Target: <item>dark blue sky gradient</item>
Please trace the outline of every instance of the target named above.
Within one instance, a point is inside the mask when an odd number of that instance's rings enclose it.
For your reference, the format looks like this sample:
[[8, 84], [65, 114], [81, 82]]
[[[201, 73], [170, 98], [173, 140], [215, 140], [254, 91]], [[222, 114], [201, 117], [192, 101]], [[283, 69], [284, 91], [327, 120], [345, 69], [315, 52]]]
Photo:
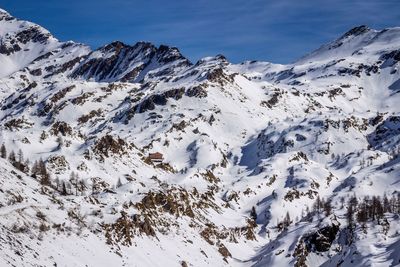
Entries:
[[0, 7], [6, 10], [16, 17], [37, 23], [48, 29], [60, 40], [72, 40], [88, 44], [95, 48], [115, 40], [119, 40], [129, 44], [139, 41], [150, 41], [156, 44], [166, 44], [178, 47], [184, 55], [195, 61], [202, 57], [223, 54], [232, 62], [256, 59], [278, 63], [287, 63], [293, 61], [323, 44], [334, 39], [354, 26], [365, 24], [373, 28], [380, 29], [387, 27], [400, 26], [400, 0], [173, 0], [169, 1], [153, 0], [34, 0], [0, 0]]

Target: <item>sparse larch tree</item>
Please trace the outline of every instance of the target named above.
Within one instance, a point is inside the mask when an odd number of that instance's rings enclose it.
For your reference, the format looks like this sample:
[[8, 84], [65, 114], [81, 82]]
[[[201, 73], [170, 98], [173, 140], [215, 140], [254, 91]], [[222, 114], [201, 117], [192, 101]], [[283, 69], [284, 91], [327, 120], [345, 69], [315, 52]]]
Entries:
[[47, 171], [46, 165], [44, 161], [41, 158], [38, 163], [38, 167], [40, 176], [40, 183], [47, 186], [51, 185], [50, 176], [50, 175]]
[[82, 193], [84, 194], [87, 188], [87, 187], [84, 180], [83, 179], [79, 179], [78, 186], [78, 190]]
[[69, 181], [74, 188], [75, 188], [75, 195], [78, 195], [78, 180], [79, 178], [77, 174], [74, 173], [76, 172], [71, 172], [70, 176]]
[[65, 181], [62, 181], [61, 195], [65, 195], [64, 196], [68, 195], [67, 189]]
[[10, 163], [14, 164], [16, 161], [16, 157], [14, 151], [11, 151], [8, 158], [10, 162]]
[[122, 186], [122, 183], [120, 178], [119, 177], [116, 185], [116, 188], [118, 188]]
[[257, 220], [257, 213], [255, 207], [253, 206], [250, 213], [250, 217], [255, 221]]
[[332, 207], [331, 202], [332, 201], [328, 200], [324, 203], [324, 207], [325, 215], [327, 216], [331, 215], [332, 211]]
[[0, 154], [1, 158], [6, 159], [7, 157], [7, 151], [5, 146], [4, 143], [1, 145], [0, 152]]

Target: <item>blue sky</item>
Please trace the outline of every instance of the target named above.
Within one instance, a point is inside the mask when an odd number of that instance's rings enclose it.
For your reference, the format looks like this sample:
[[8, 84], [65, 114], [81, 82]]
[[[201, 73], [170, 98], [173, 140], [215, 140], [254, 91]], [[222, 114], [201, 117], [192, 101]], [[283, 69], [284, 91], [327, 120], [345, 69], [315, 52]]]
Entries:
[[387, 27], [400, 26], [400, 0], [174, 0], [170, 1], [152, 0], [41, 0], [0, 0], [0, 7], [6, 10], [16, 17], [38, 23], [48, 29], [60, 40], [72, 40], [88, 44], [95, 48], [115, 40], [119, 40], [129, 44], [139, 41], [150, 41], [156, 44], [166, 44], [178, 47], [184, 55], [195, 61], [202, 57], [223, 54], [232, 62], [257, 59], [279, 63], [288, 63], [317, 48], [324, 43], [331, 41], [354, 26], [365, 24], [373, 28], [380, 29]]

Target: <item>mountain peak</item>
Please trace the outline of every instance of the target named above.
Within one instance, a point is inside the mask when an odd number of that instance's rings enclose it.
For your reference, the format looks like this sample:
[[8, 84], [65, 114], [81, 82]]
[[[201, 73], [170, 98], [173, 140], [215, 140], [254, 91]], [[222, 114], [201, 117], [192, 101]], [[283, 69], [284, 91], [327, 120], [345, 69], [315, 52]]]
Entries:
[[[176, 47], [161, 45], [157, 48], [153, 43], [141, 41], [131, 46], [119, 41], [115, 41], [92, 52], [80, 65], [71, 76], [74, 77], [93, 78], [97, 81], [113, 81], [136, 82], [145, 78], [146, 74], [173, 62], [178, 62], [169, 69], [173, 72], [174, 67], [187, 66], [191, 64], [180, 52]], [[170, 72], [161, 72], [166, 75]]]
[[106, 45], [99, 49], [109, 50], [115, 48], [119, 48], [126, 47], [127, 45], [120, 41], [114, 41]]
[[3, 14], [10, 15], [6, 10], [0, 8], [0, 14]]
[[347, 32], [341, 37], [338, 39], [343, 39], [347, 38], [351, 36], [358, 36], [363, 34], [367, 32], [372, 30], [372, 29], [365, 25], [361, 25], [353, 28]]
[[[399, 42], [397, 41], [388, 42], [386, 41], [382, 42], [382, 38], [387, 34], [398, 35], [397, 33], [392, 31], [394, 28], [385, 29], [380, 31], [372, 29], [365, 25], [361, 25], [351, 29], [335, 40], [322, 46], [299, 60], [295, 63], [304, 63], [314, 61], [339, 59], [356, 55], [360, 55], [360, 53], [369, 53], [373, 54], [379, 50], [386, 50], [395, 45], [393, 42]], [[374, 46], [371, 44], [378, 43], [380, 44]]]
[[220, 54], [219, 54], [215, 56], [210, 56], [202, 58], [201, 59], [197, 61], [196, 65], [225, 65], [229, 63], [227, 59], [224, 55]]
[[0, 8], [0, 21], [5, 20], [10, 20], [15, 19], [5, 10]]
[[191, 64], [189, 60], [183, 56], [178, 48], [162, 44], [158, 47], [157, 52], [160, 62], [165, 63], [169, 63], [174, 61], [183, 60], [189, 65]]
[[17, 19], [11, 16], [7, 11], [0, 9], [0, 64], [2, 67], [0, 71], [0, 77], [8, 75], [25, 67], [30, 64], [33, 60], [46, 53], [54, 49], [60, 45], [57, 39], [54, 38], [48, 30], [34, 23]]

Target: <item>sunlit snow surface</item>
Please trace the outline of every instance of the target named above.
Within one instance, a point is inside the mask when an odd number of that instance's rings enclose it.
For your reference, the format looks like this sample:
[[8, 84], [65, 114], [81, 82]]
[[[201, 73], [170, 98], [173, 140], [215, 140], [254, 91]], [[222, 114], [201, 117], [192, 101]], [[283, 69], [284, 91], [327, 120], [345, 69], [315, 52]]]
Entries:
[[[159, 48], [147, 43], [140, 43], [135, 46], [114, 43], [92, 52], [87, 46], [71, 42], [61, 43], [40, 26], [15, 19], [0, 9], [0, 44], [8, 49], [16, 43], [20, 47], [9, 54], [0, 52], [1, 141], [9, 151], [21, 149], [30, 162], [41, 159], [48, 160], [48, 167], [53, 179], [68, 180], [72, 171], [78, 174], [90, 188], [92, 177], [101, 177], [116, 194], [104, 192], [91, 196], [89, 189], [83, 196], [55, 196], [43, 194], [37, 181], [17, 171], [5, 160], [0, 160], [0, 265], [29, 266], [114, 266], [181, 266], [183, 260], [190, 266], [294, 266], [296, 258], [292, 255], [301, 237], [333, 222], [341, 224], [339, 233], [343, 234], [346, 228], [345, 209], [340, 203], [341, 198], [392, 195], [400, 191], [399, 161], [400, 105], [400, 28], [394, 28], [378, 31], [362, 27], [356, 29], [304, 57], [292, 65], [282, 65], [263, 62], [247, 62], [232, 65], [222, 56], [210, 57], [191, 64], [174, 48]], [[205, 192], [212, 187], [216, 188], [213, 200], [218, 207], [196, 211], [195, 219], [183, 216], [177, 218], [169, 214], [161, 215], [174, 224], [164, 233], [157, 232], [156, 237], [136, 236], [132, 246], [108, 246], [101, 224], [115, 222], [123, 209], [132, 215], [138, 212], [134, 207], [126, 208], [126, 203], [137, 203], [149, 192], [162, 191], [169, 187]], [[390, 266], [400, 265], [399, 217], [387, 213], [390, 230], [384, 235], [380, 225], [369, 223], [367, 234], [356, 228], [354, 242], [346, 247], [338, 236], [328, 252], [308, 254], [306, 262], [308, 266]], [[245, 226], [253, 205], [257, 213], [256, 240], [249, 240], [239, 235], [236, 241], [220, 240], [233, 255], [224, 260], [216, 245], [211, 245], [200, 235], [202, 224], [197, 228], [191, 226], [192, 220], [208, 221], [223, 229]], [[134, 145], [128, 152], [99, 159], [93, 150], [97, 140], [106, 135], [117, 136]], [[314, 218], [311, 223], [300, 220], [307, 207], [311, 208], [317, 196], [332, 201], [334, 216]], [[165, 160], [176, 172], [170, 172], [145, 163], [148, 152], [163, 152]], [[276, 225], [288, 212], [294, 223], [285, 232], [277, 232]], [[45, 214], [46, 225], [61, 225], [69, 231], [59, 232], [54, 227], [42, 232], [37, 229], [42, 222], [37, 213]], [[65, 122], [71, 129], [71, 133], [51, 134], [56, 122]], [[68, 215], [69, 210], [78, 211], [86, 219], [83, 226]], [[67, 164], [61, 167], [51, 165], [49, 159], [63, 156]], [[18, 33], [36, 31], [27, 42], [19, 40]], [[202, 175], [210, 170], [220, 181], [210, 183]], [[289, 201], [287, 195], [295, 189], [301, 196]], [[37, 34], [43, 34], [46, 38], [32, 42]], [[85, 121], [81, 117], [94, 111], [94, 115]], [[20, 120], [17, 127], [9, 123], [13, 120]], [[58, 135], [62, 136], [63, 145], [59, 145]], [[122, 186], [115, 189], [118, 179]], [[98, 209], [103, 216], [94, 215]], [[20, 194], [22, 201], [14, 200]], [[93, 203], [93, 196], [100, 203]]]

